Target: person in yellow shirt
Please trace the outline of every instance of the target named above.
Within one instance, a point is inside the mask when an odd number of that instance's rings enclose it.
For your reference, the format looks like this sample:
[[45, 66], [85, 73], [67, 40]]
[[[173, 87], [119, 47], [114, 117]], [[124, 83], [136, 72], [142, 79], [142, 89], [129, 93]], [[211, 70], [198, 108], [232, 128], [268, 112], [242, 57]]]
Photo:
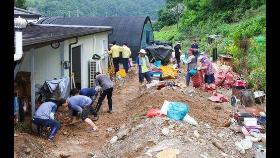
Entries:
[[122, 63], [126, 73], [128, 73], [129, 65], [128, 66], [129, 59], [131, 55], [131, 51], [129, 47], [128, 48], [127, 43], [124, 43], [122, 47]]
[[121, 47], [116, 44], [116, 40], [115, 42], [114, 40], [113, 45], [108, 52], [109, 56], [110, 54], [113, 59], [113, 63], [115, 71], [116, 74], [119, 70], [120, 56]]

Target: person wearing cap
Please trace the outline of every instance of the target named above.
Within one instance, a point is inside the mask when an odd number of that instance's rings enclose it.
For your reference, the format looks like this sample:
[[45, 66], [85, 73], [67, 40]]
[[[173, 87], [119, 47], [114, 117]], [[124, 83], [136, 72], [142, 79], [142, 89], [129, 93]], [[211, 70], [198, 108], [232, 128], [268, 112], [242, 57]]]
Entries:
[[207, 87], [211, 84], [213, 84], [215, 82], [215, 78], [214, 76], [215, 70], [210, 60], [205, 56], [203, 56], [200, 60], [200, 61], [202, 65], [203, 66], [199, 69], [204, 69], [205, 71], [204, 80]]
[[199, 55], [199, 50], [198, 52], [199, 47], [195, 39], [194, 39], [192, 43], [191, 48], [193, 49], [193, 53], [195, 57], [196, 63]]
[[188, 57], [186, 62], [187, 66], [187, 70], [186, 81], [186, 85], [189, 86], [191, 75], [189, 72], [193, 69], [196, 69], [197, 67], [197, 63], [195, 59], [195, 56], [193, 54], [193, 50], [194, 49], [190, 48], [188, 50]]
[[120, 46], [116, 44], [116, 41], [114, 41], [113, 44], [114, 45], [110, 47], [110, 50], [107, 50], [109, 55], [111, 55], [113, 59], [113, 63], [115, 71], [116, 74], [119, 70], [120, 56], [121, 49]]
[[182, 51], [181, 50], [181, 43], [179, 42], [177, 42], [174, 48], [176, 61], [177, 61], [177, 67], [180, 68], [180, 56]]
[[124, 43], [122, 47], [122, 60], [123, 66], [125, 70], [126, 73], [128, 73], [129, 65], [128, 66], [130, 55], [131, 57], [131, 51], [129, 47], [128, 48], [127, 43]]
[[146, 78], [147, 82], [150, 83], [151, 81], [150, 73], [149, 72], [150, 64], [149, 59], [146, 54], [146, 51], [143, 49], [142, 48], [139, 52], [139, 54], [136, 60], [136, 64], [138, 65], [138, 69], [139, 81], [141, 84], [144, 82], [144, 78]]

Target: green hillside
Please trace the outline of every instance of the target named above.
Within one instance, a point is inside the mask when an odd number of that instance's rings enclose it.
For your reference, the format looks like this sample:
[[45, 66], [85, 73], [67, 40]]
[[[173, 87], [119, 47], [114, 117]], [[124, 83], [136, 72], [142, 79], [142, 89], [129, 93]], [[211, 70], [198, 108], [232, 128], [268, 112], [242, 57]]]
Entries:
[[149, 15], [154, 21], [157, 17], [157, 13], [164, 5], [166, 0], [141, 0], [137, 1], [131, 0], [26, 0], [26, 4], [27, 8], [40, 13], [45, 16], [72, 16], [70, 17], [77, 16], [145, 16]]
[[[175, 6], [171, 0], [167, 0], [167, 7], [163, 8], [159, 13], [159, 19], [155, 25], [156, 29], [161, 30], [155, 33], [155, 40], [161, 40], [174, 42], [180, 40], [183, 44], [184, 52], [191, 44], [191, 42], [194, 38], [199, 40], [200, 50], [209, 53], [213, 45], [207, 45], [208, 36], [214, 34], [220, 35], [223, 37], [217, 42], [218, 54], [231, 54], [234, 58], [234, 70], [240, 74], [242, 74], [249, 83], [251, 87], [256, 90], [265, 90], [266, 86], [266, 6], [264, 0], [253, 0], [249, 1], [243, 0], [175, 0], [179, 3], [183, 4], [184, 9], [178, 21], [178, 28], [177, 30], [175, 17], [173, 15], [173, 21], [165, 17], [172, 16], [167, 14], [171, 12], [171, 8]], [[248, 50], [242, 48], [242, 43], [248, 44]], [[163, 12], [166, 14], [161, 14]]]

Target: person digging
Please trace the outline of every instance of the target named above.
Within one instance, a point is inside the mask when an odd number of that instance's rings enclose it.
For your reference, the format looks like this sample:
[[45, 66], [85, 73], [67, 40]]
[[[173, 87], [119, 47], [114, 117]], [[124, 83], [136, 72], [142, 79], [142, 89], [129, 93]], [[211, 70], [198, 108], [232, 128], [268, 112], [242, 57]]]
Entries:
[[108, 103], [109, 109], [107, 112], [110, 113], [112, 113], [112, 99], [113, 87], [113, 83], [111, 79], [105, 74], [101, 74], [100, 72], [96, 72], [96, 77], [95, 81], [97, 89], [100, 91], [102, 91], [100, 94], [96, 107], [96, 112], [98, 113], [102, 105], [102, 103], [106, 96], [107, 96]]
[[56, 134], [60, 127], [60, 123], [59, 122], [55, 120], [54, 114], [57, 112], [58, 108], [62, 106], [66, 106], [67, 104], [65, 99], [62, 98], [54, 101], [49, 101], [42, 103], [36, 111], [33, 117], [32, 121], [37, 127], [38, 133], [41, 133], [41, 128], [44, 127], [50, 127], [51, 129], [48, 139], [49, 140], [53, 140]]
[[71, 125], [79, 121], [75, 119], [77, 118], [76, 117], [80, 118], [85, 122], [91, 126], [93, 131], [97, 131], [98, 129], [97, 127], [89, 117], [88, 117], [90, 112], [94, 117], [94, 120], [98, 120], [98, 117], [96, 112], [92, 105], [93, 103], [92, 99], [86, 96], [80, 95], [79, 94], [79, 90], [75, 88], [74, 90], [73, 88], [70, 92], [71, 97], [67, 99], [67, 103], [68, 107], [70, 110], [71, 111], [73, 120], [72, 119]]

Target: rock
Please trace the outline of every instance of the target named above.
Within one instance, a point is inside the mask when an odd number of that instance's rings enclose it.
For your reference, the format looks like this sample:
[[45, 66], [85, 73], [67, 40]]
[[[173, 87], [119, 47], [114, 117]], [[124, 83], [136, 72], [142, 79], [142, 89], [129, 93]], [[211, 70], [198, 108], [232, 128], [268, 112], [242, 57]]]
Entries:
[[200, 138], [198, 137], [200, 136], [197, 130], [194, 131], [194, 135], [196, 138]]
[[130, 130], [129, 129], [125, 129], [120, 131], [117, 133], [118, 140], [124, 139], [125, 136], [127, 136]]
[[29, 154], [31, 153], [31, 149], [30, 148], [26, 148], [25, 153], [26, 154], [30, 155]]
[[213, 109], [218, 110], [220, 110], [223, 109], [219, 106], [217, 106]]
[[224, 145], [217, 141], [212, 140], [212, 144], [219, 149], [224, 152]]
[[67, 132], [63, 132], [64, 135], [67, 135], [69, 133]]
[[114, 136], [110, 141], [111, 144], [115, 143], [116, 141], [117, 143], [118, 137], [116, 136]]
[[229, 156], [225, 153], [223, 152], [222, 152], [221, 155], [225, 157]]
[[120, 127], [120, 129], [124, 129], [126, 125], [124, 124], [123, 123]]
[[70, 154], [60, 154], [60, 158], [67, 158], [71, 156]]
[[166, 136], [169, 134], [169, 129], [167, 128], [163, 128], [162, 130], [162, 134]]
[[208, 130], [209, 129], [212, 127], [208, 124], [205, 124], [205, 126]]
[[15, 137], [19, 136], [19, 135], [15, 133], [14, 136]]
[[107, 128], [106, 131], [109, 132], [113, 131], [113, 128], [109, 127], [111, 128]]
[[156, 157], [157, 158], [176, 158], [176, 155], [179, 154], [179, 150], [177, 149], [176, 149], [169, 148], [165, 149], [157, 154]]
[[145, 155], [152, 157], [154, 156], [150, 153], [146, 152]]
[[202, 154], [200, 154], [200, 157], [204, 158], [208, 158], [206, 155]]

